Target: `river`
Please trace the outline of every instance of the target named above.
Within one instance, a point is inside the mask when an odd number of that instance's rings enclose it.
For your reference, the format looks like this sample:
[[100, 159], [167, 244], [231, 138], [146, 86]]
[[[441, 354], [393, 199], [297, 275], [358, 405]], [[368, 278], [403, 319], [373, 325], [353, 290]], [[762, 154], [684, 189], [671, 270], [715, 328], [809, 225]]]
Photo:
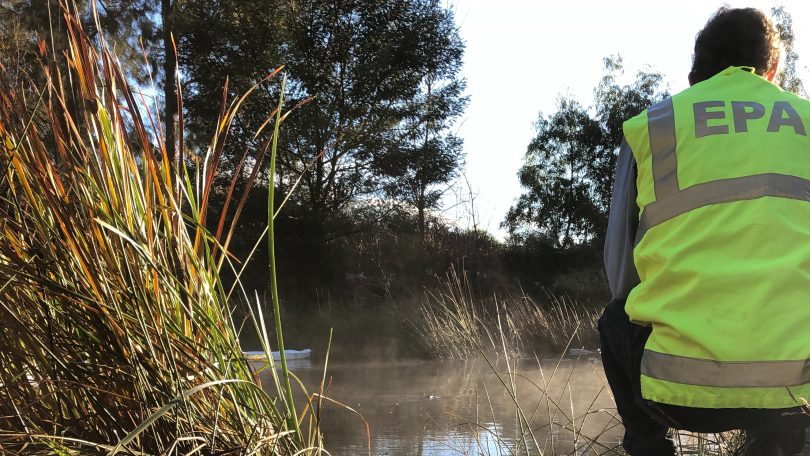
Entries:
[[[321, 427], [327, 448], [332, 455], [415, 455], [419, 456], [464, 455], [563, 454], [618, 454], [609, 450], [618, 446], [621, 430], [600, 364], [594, 354], [586, 354], [561, 360], [551, 359], [512, 361], [509, 368], [502, 359], [489, 364], [483, 360], [467, 361], [383, 362], [342, 363], [328, 366], [326, 395], [347, 407], [326, 403], [321, 412]], [[292, 370], [311, 391], [317, 391], [323, 372], [318, 363], [306, 361], [292, 364]], [[521, 411], [516, 408], [511, 391], [515, 393]], [[357, 414], [345, 408], [350, 406]]]

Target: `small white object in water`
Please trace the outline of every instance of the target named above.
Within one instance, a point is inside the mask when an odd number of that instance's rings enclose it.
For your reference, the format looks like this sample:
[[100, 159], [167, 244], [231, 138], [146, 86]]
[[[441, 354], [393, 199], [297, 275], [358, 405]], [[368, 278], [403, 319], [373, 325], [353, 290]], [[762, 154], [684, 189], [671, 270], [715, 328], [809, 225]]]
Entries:
[[583, 349], [573, 348], [569, 350], [568, 355], [572, 357], [577, 357], [584, 356], [595, 355], [598, 353], [597, 352], [589, 350]]
[[[311, 349], [297, 350], [291, 350], [285, 350], [286, 360], [299, 359], [306, 359], [310, 357], [311, 353]], [[263, 351], [245, 351], [243, 353], [246, 359], [253, 361], [261, 361], [266, 359], [266, 353]], [[280, 361], [280, 352], [273, 350], [272, 355], [274, 361]]]

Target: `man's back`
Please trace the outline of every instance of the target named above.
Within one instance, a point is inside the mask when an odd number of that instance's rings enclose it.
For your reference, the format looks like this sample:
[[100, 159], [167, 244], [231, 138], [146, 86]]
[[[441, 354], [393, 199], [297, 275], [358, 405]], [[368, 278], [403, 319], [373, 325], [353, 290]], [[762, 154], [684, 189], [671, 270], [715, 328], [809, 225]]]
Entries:
[[603, 366], [625, 428], [624, 447], [631, 455], [672, 456], [677, 452], [667, 434], [669, 427], [703, 432], [745, 429], [744, 456], [796, 455], [804, 445], [804, 429], [810, 421], [804, 405], [810, 397], [810, 310], [810, 177], [809, 102], [783, 91], [772, 83], [779, 71], [781, 46], [775, 25], [759, 10], [721, 8], [698, 34], [689, 80], [692, 87], [654, 106], [624, 124], [625, 141], [619, 155], [605, 247], [605, 264], [613, 297], [599, 322]]
[[810, 375], [803, 367], [810, 357], [810, 334], [796, 323], [810, 321], [810, 307], [803, 304], [810, 291], [810, 179], [810, 142], [803, 122], [810, 119], [810, 103], [782, 90], [761, 77], [741, 68], [731, 67], [715, 76], [662, 102], [625, 124], [625, 136], [637, 162], [638, 205], [641, 213], [634, 256], [641, 282], [629, 295], [625, 309], [632, 321], [654, 326], [642, 362], [642, 393], [645, 398], [669, 404], [700, 407], [742, 407], [775, 408], [794, 406], [798, 396], [810, 397]]

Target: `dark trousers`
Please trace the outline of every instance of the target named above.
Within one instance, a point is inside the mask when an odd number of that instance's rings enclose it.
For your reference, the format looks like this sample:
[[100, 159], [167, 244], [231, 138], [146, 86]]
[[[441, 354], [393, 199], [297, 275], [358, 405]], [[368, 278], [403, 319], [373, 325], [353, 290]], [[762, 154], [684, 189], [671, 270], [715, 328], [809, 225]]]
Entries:
[[632, 456], [671, 456], [676, 454], [673, 442], [666, 437], [669, 428], [708, 433], [722, 432], [735, 429], [745, 430], [748, 437], [759, 435], [762, 440], [772, 440], [787, 455], [796, 455], [804, 446], [804, 428], [810, 424], [810, 418], [802, 408], [780, 409], [713, 409], [676, 406], [644, 400], [641, 395], [640, 382], [640, 369], [643, 350], [652, 328], [632, 324], [624, 310], [624, 301], [612, 300], [599, 320], [599, 327], [603, 367], [625, 429], [623, 447]]

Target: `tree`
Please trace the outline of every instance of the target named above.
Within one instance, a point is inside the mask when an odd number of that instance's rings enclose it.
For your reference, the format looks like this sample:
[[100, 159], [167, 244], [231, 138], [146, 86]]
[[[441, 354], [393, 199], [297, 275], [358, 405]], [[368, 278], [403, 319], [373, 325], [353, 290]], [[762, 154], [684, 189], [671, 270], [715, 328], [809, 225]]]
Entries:
[[784, 6], [778, 6], [771, 9], [772, 16], [784, 46], [784, 68], [778, 79], [779, 85], [784, 89], [795, 93], [803, 97], [807, 96], [803, 82], [797, 73], [797, 65], [799, 56], [794, 47], [795, 35], [792, 28], [793, 23], [791, 14], [785, 10]]
[[436, 187], [440, 184], [445, 184], [455, 177], [462, 154], [462, 140], [452, 135], [446, 135], [442, 137], [426, 137], [422, 143], [406, 145], [390, 153], [377, 165], [389, 178], [384, 187], [387, 194], [416, 209], [417, 215], [416, 220], [420, 239], [424, 244], [426, 231], [426, 210], [437, 208], [444, 192]]
[[520, 184], [528, 190], [518, 198], [517, 203], [508, 211], [506, 223], [511, 235], [518, 234], [521, 228], [538, 229], [565, 246], [589, 238], [596, 228], [598, 211], [594, 197], [594, 182], [590, 177], [589, 169], [594, 157], [604, 161], [603, 133], [598, 122], [576, 101], [564, 97], [559, 99], [557, 112], [548, 117], [541, 116], [535, 125], [537, 134], [528, 147], [524, 163], [519, 172]]
[[[635, 80], [629, 84], [621, 84], [618, 80], [624, 73], [623, 63], [620, 56], [612, 56], [604, 59], [605, 74], [594, 91], [595, 108], [595, 116], [604, 134], [603, 146], [609, 153], [594, 156], [590, 168], [590, 176], [596, 184], [595, 191], [599, 209], [605, 216], [608, 211], [617, 154], [623, 138], [622, 126], [625, 121], [638, 114], [656, 102], [670, 96], [661, 73], [648, 69], [637, 72]], [[601, 231], [605, 226], [606, 220], [604, 216], [599, 227]]]
[[[175, 26], [179, 37], [180, 71], [185, 81], [184, 103], [191, 147], [204, 153], [208, 138], [196, 132], [208, 132], [218, 118], [223, 93], [232, 101], [283, 64], [287, 82], [285, 99], [294, 112], [285, 120], [278, 146], [276, 198], [285, 199], [297, 183], [296, 190], [277, 219], [282, 273], [289, 287], [302, 280], [299, 290], [315, 291], [323, 285], [334, 286], [341, 280], [341, 262], [352, 256], [351, 246], [366, 231], [386, 222], [382, 219], [401, 208], [389, 203], [396, 198], [424, 214], [437, 200], [436, 187], [453, 176], [460, 163], [460, 141], [447, 135], [447, 127], [461, 112], [465, 104], [463, 79], [458, 75], [464, 48], [450, 12], [438, 0], [342, 0], [334, 3], [311, 0], [186, 0], [178, 2]], [[256, 135], [278, 100], [280, 86], [276, 80], [258, 85], [238, 114], [223, 153], [229, 165], [220, 171], [223, 178], [233, 176], [245, 151], [250, 155], [237, 178], [254, 168], [268, 132]], [[364, 210], [379, 203], [387, 207], [378, 210]], [[251, 225], [250, 215], [242, 218], [243, 226]], [[265, 190], [257, 187], [252, 194], [258, 198]], [[403, 231], [412, 230], [411, 224], [399, 224]], [[245, 230], [242, 237], [251, 238], [254, 231]], [[256, 184], [267, 182], [265, 175]]]
[[[287, 169], [294, 175], [304, 174], [306, 164], [313, 163], [311, 172], [306, 174], [302, 191], [308, 207], [319, 217], [340, 211], [357, 198], [378, 193], [381, 185], [378, 165], [389, 153], [400, 158], [402, 149], [414, 151], [427, 144], [431, 138], [443, 131], [448, 120], [459, 114], [464, 104], [461, 94], [463, 83], [459, 76], [463, 45], [457, 33], [451, 12], [434, 0], [399, 0], [386, 2], [356, 0], [331, 3], [313, 1], [302, 2], [292, 22], [289, 72], [297, 81], [294, 97], [299, 100], [313, 95], [316, 99], [295, 115], [287, 128]], [[412, 155], [409, 161], [412, 166], [418, 157]]]
[[503, 224], [514, 238], [521, 238], [538, 232], [554, 241], [558, 246], [567, 247], [590, 241], [604, 232], [609, 207], [615, 161], [622, 138], [622, 122], [640, 112], [668, 95], [661, 74], [649, 70], [639, 71], [633, 84], [623, 85], [617, 81], [624, 72], [621, 57], [611, 57], [604, 60], [606, 73], [594, 92], [595, 103], [592, 113], [576, 101], [565, 97], [559, 99], [557, 112], [548, 116], [541, 114], [535, 126], [536, 135], [529, 145], [521, 168], [518, 174], [521, 184], [526, 190], [510, 210]]
[[[188, 119], [187, 128], [188, 140], [200, 153], [204, 153], [219, 117], [224, 97], [230, 102], [243, 94], [284, 62], [281, 55], [284, 14], [278, 8], [288, 4], [283, 1], [247, 0], [221, 0], [215, 1], [187, 0], [179, 3], [175, 11], [174, 24], [179, 43], [178, 56], [183, 79], [185, 115]], [[262, 142], [255, 134], [277, 103], [278, 97], [277, 80], [260, 86], [245, 102], [237, 115], [234, 127], [227, 142], [226, 159], [231, 172], [245, 150], [252, 150], [255, 158]]]
[[468, 97], [463, 96], [465, 81], [458, 76], [462, 62], [463, 47], [451, 19], [441, 15], [434, 15], [432, 20], [436, 22], [432, 27], [426, 28], [427, 35], [423, 36], [423, 48], [428, 56], [435, 55], [420, 85], [420, 92], [410, 103], [408, 114], [402, 123], [404, 132], [391, 148], [374, 156], [373, 169], [383, 177], [383, 187], [387, 195], [411, 206], [417, 213], [417, 228], [423, 245], [425, 240], [426, 226], [426, 211], [438, 207], [444, 191], [438, 188], [455, 178], [463, 160], [463, 141], [449, 132], [453, 122], [461, 115], [468, 102]]
[[[18, 73], [37, 74], [32, 70], [42, 63], [38, 60], [45, 57], [57, 63], [63, 61], [53, 57], [65, 51], [67, 44], [62, 8], [72, 9], [74, 17], [81, 19], [83, 28], [91, 39], [99, 39], [97, 25], [104, 29], [104, 36], [116, 54], [126, 73], [136, 84], [147, 84], [153, 78], [163, 90], [164, 134], [168, 156], [175, 157], [175, 118], [177, 114], [174, 46], [171, 41], [174, 0], [114, 0], [79, 2], [68, 0], [17, 0], [0, 4], [0, 63], [9, 68], [15, 68]], [[35, 52], [39, 40], [45, 40], [50, 46], [51, 56], [37, 56]]]
[[[458, 140], [445, 135], [447, 126], [462, 111], [466, 101], [462, 94], [464, 83], [459, 74], [464, 47], [449, 11], [436, 0], [346, 0], [338, 2], [272, 0], [216, 1], [190, 0], [180, 3], [176, 21], [181, 39], [180, 63], [189, 84], [185, 103], [190, 117], [204, 120], [191, 130], [209, 131], [220, 110], [211, 100], [218, 99], [228, 78], [226, 93], [232, 97], [246, 90], [283, 63], [287, 77], [287, 100], [292, 106], [310, 100], [285, 121], [278, 157], [279, 193], [283, 196], [300, 176], [301, 180], [291, 205], [296, 207], [296, 215], [310, 220], [314, 230], [307, 235], [321, 245], [334, 235], [329, 225], [346, 213], [352, 204], [363, 198], [382, 196], [383, 191], [422, 210], [433, 206], [435, 198], [428, 188], [451, 177], [459, 164]], [[263, 140], [253, 134], [263, 124], [278, 94], [279, 86], [265, 84], [247, 100], [230, 139], [231, 149], [224, 153], [238, 158], [245, 149], [256, 155]], [[391, 185], [393, 178], [411, 176], [410, 185]], [[442, 168], [428, 170], [431, 163]]]

